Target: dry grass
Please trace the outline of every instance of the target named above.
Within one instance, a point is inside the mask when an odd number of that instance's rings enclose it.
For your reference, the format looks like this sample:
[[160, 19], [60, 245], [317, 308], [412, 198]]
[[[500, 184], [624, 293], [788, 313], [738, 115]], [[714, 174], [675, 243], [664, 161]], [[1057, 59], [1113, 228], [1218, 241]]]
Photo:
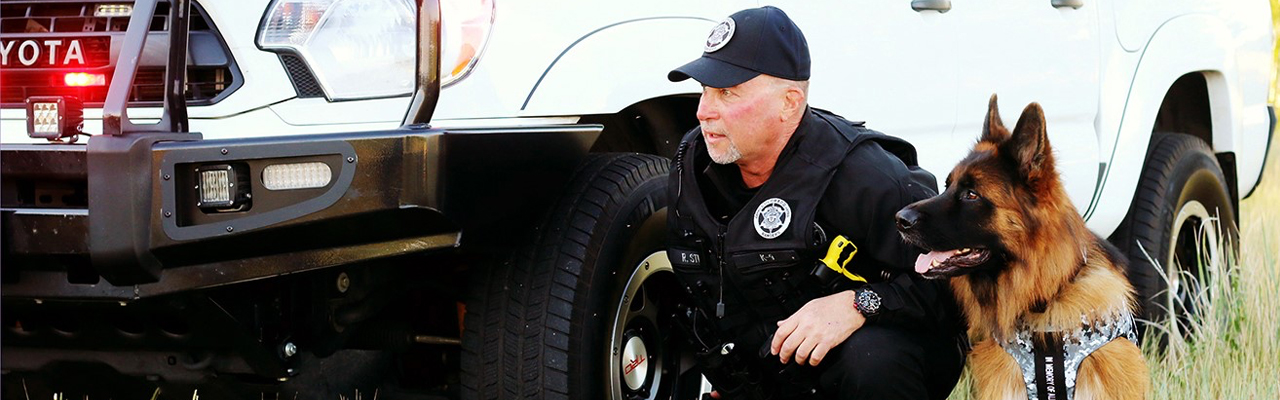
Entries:
[[1205, 266], [1204, 275], [1209, 283], [1196, 302], [1203, 315], [1195, 322], [1190, 338], [1183, 340], [1181, 335], [1172, 335], [1167, 353], [1162, 355], [1150, 348], [1145, 349], [1152, 369], [1153, 399], [1280, 399], [1280, 382], [1274, 378], [1280, 375], [1280, 321], [1273, 293], [1280, 285], [1280, 269], [1276, 231], [1278, 220], [1274, 210], [1280, 203], [1272, 189], [1268, 197], [1251, 198], [1253, 204], [1243, 207], [1242, 219], [1243, 225], [1240, 262], [1212, 262]]

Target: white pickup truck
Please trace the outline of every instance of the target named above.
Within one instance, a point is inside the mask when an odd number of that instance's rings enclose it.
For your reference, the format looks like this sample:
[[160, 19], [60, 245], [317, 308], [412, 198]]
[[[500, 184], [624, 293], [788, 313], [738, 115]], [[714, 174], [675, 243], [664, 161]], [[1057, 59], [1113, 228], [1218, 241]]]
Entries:
[[[1237, 202], [1256, 187], [1276, 119], [1267, 97], [1275, 67], [1269, 5], [1263, 1], [976, 0], [644, 2], [447, 0], [353, 0], [195, 1], [184, 18], [185, 3], [6, 0], [0, 7], [0, 134], [5, 396], [25, 384], [57, 393], [71, 376], [97, 383], [84, 391], [133, 388], [103, 375], [144, 379], [142, 386], [227, 387], [230, 394], [301, 391], [319, 398], [360, 390], [471, 398], [655, 399], [699, 390], [666, 315], [673, 305], [661, 293], [674, 287], [662, 245], [667, 164], [681, 135], [693, 126], [699, 86], [666, 81], [667, 71], [697, 57], [709, 29], [735, 10], [772, 3], [786, 11], [806, 33], [812, 56], [811, 103], [914, 143], [926, 170], [947, 172], [976, 138], [992, 92], [1011, 110], [1033, 101], [1043, 104], [1064, 184], [1089, 227], [1116, 242], [1133, 260], [1130, 273], [1151, 319], [1176, 309], [1186, 288], [1167, 290], [1157, 271], [1232, 250], [1196, 245], [1198, 236], [1235, 233]], [[58, 126], [56, 137], [32, 134], [34, 103], [73, 96], [83, 104], [84, 127]], [[165, 96], [169, 30], [188, 18], [184, 107]], [[419, 10], [439, 10], [439, 37], [422, 42], [423, 59], [438, 57], [438, 69], [415, 76], [415, 36]], [[136, 125], [116, 122], [107, 90], [115, 81], [132, 77], [126, 108]], [[217, 170], [223, 182], [242, 183], [225, 200], [200, 189]], [[152, 39], [133, 49], [126, 31], [137, 12], [153, 16], [135, 27]], [[428, 84], [426, 112], [410, 95], [423, 82]]]

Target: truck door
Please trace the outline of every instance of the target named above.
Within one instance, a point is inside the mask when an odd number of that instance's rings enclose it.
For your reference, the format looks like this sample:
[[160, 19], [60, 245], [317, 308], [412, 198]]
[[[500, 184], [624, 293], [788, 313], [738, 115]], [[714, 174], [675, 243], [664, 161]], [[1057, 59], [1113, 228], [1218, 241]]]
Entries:
[[785, 11], [803, 31], [810, 47], [812, 70], [809, 103], [815, 107], [827, 109], [854, 121], [865, 120], [870, 128], [907, 139], [917, 147], [921, 164], [936, 175], [944, 174], [968, 151], [951, 143], [952, 128], [955, 121], [956, 71], [952, 37], [943, 24], [949, 15], [925, 8], [914, 10], [910, 1], [899, 0], [889, 1], [790, 0], [768, 2]]
[[1043, 106], [1047, 121], [1047, 132], [1054, 150], [1058, 169], [1068, 194], [1080, 212], [1088, 209], [1101, 171], [1096, 118], [1099, 105], [1099, 58], [1098, 13], [1102, 5], [1098, 0], [975, 0], [956, 3], [952, 10], [943, 15], [954, 27], [957, 39], [958, 87], [956, 137], [970, 145], [979, 137], [990, 94], [998, 93], [1002, 119], [1012, 129], [1023, 108], [1030, 102], [1038, 102]]

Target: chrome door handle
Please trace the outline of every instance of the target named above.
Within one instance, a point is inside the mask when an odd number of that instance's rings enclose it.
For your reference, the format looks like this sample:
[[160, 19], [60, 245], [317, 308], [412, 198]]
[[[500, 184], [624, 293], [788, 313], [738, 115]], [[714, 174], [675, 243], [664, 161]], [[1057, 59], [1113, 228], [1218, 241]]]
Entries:
[[1058, 8], [1069, 7], [1073, 9], [1078, 9], [1084, 5], [1083, 0], [1051, 0], [1052, 7]]
[[913, 10], [918, 11], [932, 10], [944, 13], [951, 9], [951, 0], [913, 0], [911, 3]]

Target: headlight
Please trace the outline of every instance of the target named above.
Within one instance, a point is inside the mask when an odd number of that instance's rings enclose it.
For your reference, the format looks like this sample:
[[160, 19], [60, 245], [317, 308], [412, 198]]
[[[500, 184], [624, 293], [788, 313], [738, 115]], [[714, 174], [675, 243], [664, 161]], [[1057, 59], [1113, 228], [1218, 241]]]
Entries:
[[[414, 88], [416, 12], [413, 0], [274, 0], [268, 8], [257, 38], [258, 45], [264, 50], [295, 53], [307, 63], [330, 100], [342, 100], [409, 95]], [[494, 5], [492, 0], [444, 0], [441, 5], [442, 23], [441, 70], [442, 86], [452, 83], [466, 75], [475, 64], [484, 48], [493, 24]]]
[[315, 75], [330, 100], [354, 99], [406, 95], [412, 92], [414, 83], [415, 39], [415, 7], [411, 0], [276, 0], [270, 6], [258, 36], [258, 45], [265, 50], [294, 52], [304, 59]]

